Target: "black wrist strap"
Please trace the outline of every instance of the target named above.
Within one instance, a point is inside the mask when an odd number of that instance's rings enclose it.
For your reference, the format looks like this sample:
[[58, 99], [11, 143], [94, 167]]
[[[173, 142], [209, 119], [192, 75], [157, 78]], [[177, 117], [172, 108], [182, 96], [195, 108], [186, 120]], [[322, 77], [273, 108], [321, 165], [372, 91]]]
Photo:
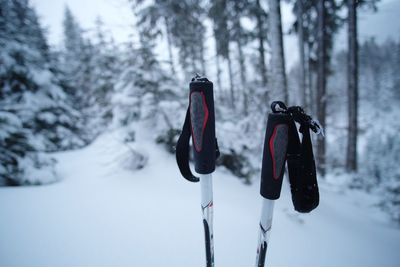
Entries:
[[[271, 104], [271, 106], [273, 113], [279, 113], [288, 114], [291, 116], [291, 120], [288, 137], [287, 158], [287, 163], [289, 174], [289, 179], [294, 207], [296, 211], [304, 213], [310, 212], [319, 205], [319, 194], [316, 169], [315, 164], [311, 139], [310, 134], [310, 130], [318, 134], [323, 134], [322, 127], [308, 115], [304, 111], [301, 107], [297, 106], [288, 107], [282, 102], [276, 101]], [[298, 131], [295, 122], [299, 123], [300, 127]], [[300, 132], [302, 135], [300, 140], [298, 132]]]
[[[190, 110], [188, 106], [186, 114], [184, 123], [181, 134], [177, 142], [176, 149], [176, 159], [178, 167], [181, 173], [184, 178], [191, 182], [199, 182], [199, 178], [194, 175], [191, 170], [189, 165], [189, 161], [190, 155], [189, 157], [190, 148], [189, 143], [191, 135], [191, 129]], [[219, 157], [220, 153], [217, 141], [216, 139], [216, 149], [215, 151], [217, 159]]]
[[186, 114], [184, 123], [181, 134], [177, 142], [176, 149], [176, 158], [179, 169], [181, 173], [184, 178], [191, 182], [199, 182], [199, 178], [193, 175], [190, 168], [189, 163], [189, 141], [191, 136], [190, 123], [190, 112], [188, 107]]

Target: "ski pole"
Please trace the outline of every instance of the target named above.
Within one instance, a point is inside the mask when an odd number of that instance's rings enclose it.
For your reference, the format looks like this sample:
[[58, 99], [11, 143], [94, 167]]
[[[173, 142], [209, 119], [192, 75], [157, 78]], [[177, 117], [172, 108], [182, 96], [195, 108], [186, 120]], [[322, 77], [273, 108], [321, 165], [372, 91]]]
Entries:
[[[263, 267], [265, 263], [265, 259], [271, 230], [274, 205], [275, 200], [279, 198], [281, 190], [285, 163], [287, 159], [290, 186], [291, 188], [292, 200], [295, 210], [301, 213], [308, 213], [315, 209], [319, 203], [319, 193], [314, 159], [312, 145], [310, 135], [310, 130], [318, 134], [323, 132], [322, 127], [308, 115], [304, 111], [301, 107], [297, 106], [288, 107], [282, 102], [276, 101], [271, 103], [271, 108], [273, 112], [269, 114], [268, 119], [264, 143], [261, 178], [260, 193], [263, 197], [257, 253], [256, 267]], [[295, 121], [300, 125], [299, 131], [302, 135], [302, 140], [300, 141]]]
[[214, 267], [214, 255], [213, 232], [213, 201], [212, 178], [212, 174], [207, 174], [205, 175], [200, 175], [201, 191], [201, 204], [203, 220], [204, 231], [205, 237], [206, 262], [207, 267]]
[[262, 205], [261, 216], [259, 226], [259, 237], [257, 249], [256, 267], [263, 267], [265, 263], [266, 254], [269, 243], [269, 239], [271, 231], [273, 215], [274, 205], [275, 200], [279, 198], [281, 190], [284, 171], [284, 167], [286, 159], [286, 153], [288, 145], [288, 137], [289, 127], [291, 119], [290, 115], [281, 113], [269, 113], [264, 142], [261, 178], [260, 193], [263, 198]]
[[[214, 111], [213, 84], [206, 78], [196, 75], [192, 80], [190, 84], [189, 101], [189, 106], [187, 111], [184, 125], [176, 147], [176, 157], [178, 166], [183, 177], [192, 182], [196, 182], [200, 181], [201, 187], [201, 204], [205, 237], [206, 259], [206, 267], [214, 267], [213, 232], [213, 201], [212, 178], [212, 173], [215, 169], [215, 161], [219, 154], [218, 148], [215, 136], [215, 122]], [[200, 177], [193, 176], [189, 166], [189, 142], [190, 136], [192, 136], [194, 163], [196, 171]]]

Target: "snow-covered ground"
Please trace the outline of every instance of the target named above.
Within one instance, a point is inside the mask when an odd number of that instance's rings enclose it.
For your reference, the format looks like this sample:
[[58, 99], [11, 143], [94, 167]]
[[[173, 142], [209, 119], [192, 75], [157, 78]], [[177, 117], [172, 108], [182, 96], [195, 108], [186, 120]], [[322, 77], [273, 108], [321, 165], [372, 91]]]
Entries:
[[[81, 150], [57, 154], [58, 168], [62, 181], [48, 186], [0, 188], [0, 266], [8, 267], [85, 266], [186, 267], [205, 266], [204, 259], [203, 230], [201, 217], [199, 184], [190, 183], [180, 177], [174, 158], [154, 143], [146, 132], [141, 132], [133, 148], [147, 154], [149, 161], [144, 169], [135, 172], [120, 166], [129, 165], [124, 162], [129, 149], [119, 141], [117, 133], [104, 134], [88, 147]], [[370, 198], [362, 193], [341, 190], [321, 181], [321, 202], [318, 209], [307, 215], [299, 215], [293, 211], [287, 184], [276, 206], [271, 241], [267, 255], [267, 266], [286, 267], [339, 267], [396, 267], [400, 266], [400, 230], [389, 224], [371, 204]], [[214, 205], [215, 259], [217, 267], [241, 267], [254, 266], [256, 253], [257, 234], [261, 200], [258, 191], [258, 181], [248, 187], [222, 169], [214, 174]]]

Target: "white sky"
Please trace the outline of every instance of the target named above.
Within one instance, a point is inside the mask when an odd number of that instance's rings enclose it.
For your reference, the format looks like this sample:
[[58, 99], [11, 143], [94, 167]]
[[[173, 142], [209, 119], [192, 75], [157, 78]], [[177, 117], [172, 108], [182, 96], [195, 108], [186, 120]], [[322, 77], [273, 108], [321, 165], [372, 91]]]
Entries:
[[[114, 38], [118, 42], [128, 41], [133, 31], [134, 18], [127, 0], [31, 0], [31, 2], [38, 12], [41, 19], [42, 24], [47, 28], [50, 44], [57, 45], [62, 41], [62, 23], [64, 8], [67, 4], [84, 29], [89, 29], [93, 28], [96, 17], [100, 16], [103, 20], [106, 26], [111, 32]], [[374, 35], [379, 40], [384, 40], [390, 37], [400, 39], [400, 0], [382, 0], [378, 7], [378, 12], [374, 13], [370, 11], [361, 11], [359, 14], [359, 36], [361, 41]], [[295, 36], [285, 36], [285, 45], [286, 59], [289, 67], [297, 60], [296, 46], [296, 40]], [[284, 29], [290, 24], [293, 18], [290, 6], [283, 1], [282, 13]], [[345, 48], [347, 43], [346, 40], [346, 28], [344, 27], [339, 34], [337, 39], [336, 48]]]
[[117, 42], [123, 42], [128, 40], [129, 36], [132, 32], [132, 26], [134, 23], [134, 19], [129, 5], [127, 0], [31, 0], [32, 5], [35, 7], [41, 19], [42, 24], [47, 28], [50, 44], [55, 45], [59, 44], [62, 40], [62, 20], [63, 20], [65, 5], [69, 7], [81, 26], [85, 29], [89, 29], [94, 28], [94, 23], [97, 17], [101, 17], [106, 27], [111, 31], [114, 38]]

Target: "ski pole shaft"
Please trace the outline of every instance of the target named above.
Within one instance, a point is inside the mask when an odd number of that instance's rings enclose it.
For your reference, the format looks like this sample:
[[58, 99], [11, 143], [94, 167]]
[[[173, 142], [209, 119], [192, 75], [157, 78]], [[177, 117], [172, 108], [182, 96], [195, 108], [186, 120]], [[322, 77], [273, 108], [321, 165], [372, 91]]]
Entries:
[[264, 267], [266, 255], [271, 230], [274, 205], [275, 200], [279, 198], [281, 190], [288, 143], [288, 134], [289, 124], [291, 119], [289, 115], [285, 114], [272, 113], [269, 114], [264, 142], [263, 157], [262, 163], [261, 178], [260, 193], [263, 198], [260, 222], [260, 230], [257, 251], [256, 267]]
[[263, 267], [265, 262], [265, 258], [269, 241], [269, 238], [272, 225], [272, 221], [274, 205], [274, 200], [264, 199], [263, 198], [262, 206], [262, 210], [260, 222], [259, 227], [260, 227], [259, 232], [259, 237], [257, 249], [257, 252], [256, 267]]
[[[205, 237], [206, 261], [207, 267], [214, 267], [213, 232], [213, 203], [212, 174], [215, 169], [215, 162], [219, 152], [215, 134], [214, 100], [213, 95], [213, 83], [206, 78], [196, 75], [191, 81], [189, 87], [189, 105], [186, 114], [184, 125], [176, 146], [176, 158], [179, 169], [183, 177], [191, 182], [200, 182], [201, 186], [201, 204]], [[192, 137], [193, 149], [193, 157], [195, 169], [200, 177], [195, 176], [190, 169], [189, 162], [189, 145], [190, 137]]]
[[212, 173], [215, 169], [216, 149], [215, 126], [214, 110], [213, 85], [208, 79], [196, 76], [190, 84], [190, 112], [193, 150], [195, 170], [200, 175], [201, 191], [201, 204], [205, 237], [206, 263], [206, 267], [214, 267], [213, 231], [213, 206]]
[[203, 219], [204, 230], [205, 238], [206, 260], [206, 267], [214, 267], [214, 255], [213, 232], [213, 199], [212, 176], [210, 173], [205, 175], [200, 175], [201, 193], [201, 204]]

